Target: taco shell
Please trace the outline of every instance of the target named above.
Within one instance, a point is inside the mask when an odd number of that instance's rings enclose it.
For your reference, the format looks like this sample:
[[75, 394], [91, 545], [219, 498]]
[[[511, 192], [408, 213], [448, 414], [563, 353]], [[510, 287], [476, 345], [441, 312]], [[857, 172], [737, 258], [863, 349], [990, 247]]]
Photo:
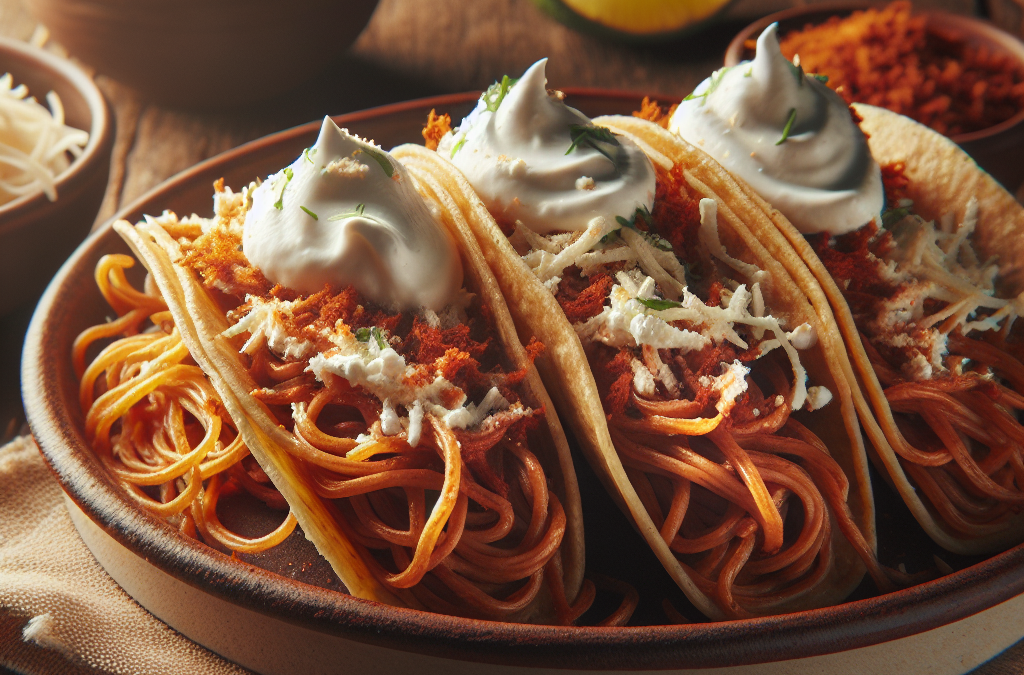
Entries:
[[[374, 578], [364, 557], [370, 554], [356, 545], [336, 505], [314, 492], [308, 470], [288, 450], [302, 441], [278, 424], [270, 410], [251, 393], [257, 386], [247, 372], [235, 346], [221, 334], [230, 327], [226, 317], [192, 271], [177, 263], [183, 258], [181, 247], [155, 222], [141, 222], [135, 226], [120, 220], [114, 226], [152, 275], [171, 312], [188, 351], [210, 379], [249, 450], [288, 503], [304, 533], [328, 561], [351, 595], [397, 606], [422, 608], [409, 591], [388, 588]], [[457, 205], [467, 198], [455, 199], [425, 181], [420, 181], [422, 196], [432, 204], [456, 241], [462, 258], [466, 285], [490, 307], [495, 329], [515, 369], [526, 368], [528, 373], [520, 386], [523, 402], [534, 409], [545, 408], [546, 447], [533, 448], [566, 512], [566, 528], [561, 547], [564, 592], [570, 604], [582, 588], [584, 553], [580, 499], [568, 443], [539, 375], [519, 340], [496, 281], [473, 238]], [[532, 603], [509, 620], [543, 622], [552, 619], [550, 598], [544, 589]]]
[[[973, 242], [983, 257], [998, 257], [1000, 272], [997, 288], [1002, 296], [1014, 296], [1024, 290], [1024, 208], [1001, 186], [952, 141], [915, 121], [882, 108], [856, 103], [854, 107], [863, 120], [861, 127], [867, 135], [871, 153], [880, 165], [901, 162], [905, 167], [904, 174], [909, 180], [908, 197], [913, 200], [916, 213], [927, 219], [934, 219], [951, 212], [962, 222], [968, 201], [977, 198], [979, 215]], [[876, 452], [874, 456], [918, 522], [933, 540], [947, 550], [966, 555], [991, 553], [1024, 541], [1024, 515], [1015, 515], [999, 532], [976, 538], [965, 537], [945, 527], [935, 513], [920, 497], [898, 461], [893, 445], [906, 442], [897, 428], [892, 412], [863, 345], [852, 315], [840, 290], [805, 238], [778, 211], [770, 210], [774, 226], [799, 254], [816, 279], [804, 281], [804, 287], [819, 286], [832, 305], [837, 323], [855, 368], [850, 378], [854, 401], [865, 431]]]
[[[773, 225], [762, 203], [749, 199], [730, 175], [707, 155], [654, 124], [636, 118], [606, 117], [594, 119], [594, 123], [635, 140], [661, 171], [682, 163], [692, 189], [717, 202], [720, 237], [731, 255], [766, 271], [768, 277], [762, 284], [766, 303], [793, 326], [807, 321], [816, 331], [820, 340], [801, 357], [813, 381], [829, 387], [836, 399], [818, 412], [799, 418], [823, 440], [850, 480], [849, 504], [856, 522], [872, 550], [875, 546], [874, 513], [866, 459], [847, 375], [852, 369], [825, 295], [801, 290], [803, 284], [815, 285], [806, 265]], [[535, 337], [546, 345], [546, 353], [536, 362], [562, 416], [567, 420], [587, 458], [613, 498], [643, 536], [675, 582], [698, 609], [713, 620], [725, 619], [723, 611], [699, 588], [665, 542], [632, 485], [613, 444], [599, 391], [579, 338], [552, 293], [533, 275], [478, 197], [472, 196], [460, 205], [507, 299], [522, 341]], [[814, 591], [769, 608], [771, 613], [791, 612], [840, 602], [859, 584], [866, 567], [832, 521], [834, 561], [826, 582]], [[404, 145], [393, 151], [419, 180], [429, 178], [454, 195], [472, 195], [468, 181], [447, 159], [420, 146]]]

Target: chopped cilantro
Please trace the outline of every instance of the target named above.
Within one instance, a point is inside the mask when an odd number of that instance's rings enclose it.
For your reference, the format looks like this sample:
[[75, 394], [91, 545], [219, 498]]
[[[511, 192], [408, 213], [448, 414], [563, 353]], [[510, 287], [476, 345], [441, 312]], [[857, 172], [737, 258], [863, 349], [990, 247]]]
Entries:
[[304, 211], [304, 212], [315, 220], [318, 220], [318, 215], [306, 207], [300, 205], [300, 209]]
[[452, 149], [450, 157], [454, 158], [455, 154], [459, 151], [466, 141], [466, 137], [465, 136], [459, 140]]
[[372, 147], [368, 146], [361, 148], [361, 151], [369, 156], [378, 163], [387, 176], [387, 177], [392, 178], [395, 173], [395, 168], [384, 152]]
[[609, 244], [614, 242], [620, 239], [619, 230], [614, 230], [603, 236], [600, 240], [600, 244]]
[[654, 298], [656, 299], [650, 299], [636, 298], [641, 304], [650, 309], [657, 311], [661, 311], [673, 308], [682, 307], [681, 303], [669, 300]]
[[788, 119], [783, 129], [782, 136], [774, 145], [780, 145], [788, 139], [793, 125], [796, 119], [796, 109], [792, 108], [789, 113]]
[[485, 104], [485, 110], [492, 112], [496, 112], [505, 97], [513, 86], [518, 82], [518, 78], [510, 78], [505, 74], [500, 81], [493, 84], [483, 93], [481, 97]]
[[621, 216], [616, 216], [616, 220], [621, 226], [636, 230], [636, 221], [638, 217], [642, 218], [647, 225], [649, 226], [653, 224], [653, 218], [648, 208], [644, 205], [640, 205], [635, 210], [632, 215], [628, 220]]
[[809, 76], [823, 83], [827, 84], [829, 80], [829, 76], [821, 74], [809, 74]]
[[579, 147], [585, 145], [595, 149], [615, 164], [615, 158], [604, 145], [616, 147], [620, 145], [614, 134], [609, 129], [593, 125], [581, 125], [571, 124], [569, 127], [571, 143], [565, 154], [569, 154]]
[[371, 338], [374, 339], [380, 349], [383, 350], [388, 347], [388, 343], [384, 331], [375, 326], [367, 328], [359, 328], [355, 331], [354, 335], [357, 341], [362, 342], [369, 342]]
[[291, 167], [285, 167], [282, 172], [285, 177], [282, 183], [281, 190], [279, 194], [279, 199], [274, 203], [274, 207], [280, 211], [283, 207], [283, 198], [284, 192], [288, 184], [293, 179], [293, 172]]
[[693, 100], [699, 98], [703, 99], [701, 105], [705, 105], [708, 95], [717, 89], [723, 80], [725, 75], [732, 67], [724, 67], [714, 72], [710, 78], [709, 86], [700, 94], [692, 93], [686, 96], [683, 101]]
[[332, 216], [326, 219], [328, 221], [336, 221], [354, 217], [364, 216], [365, 204], [359, 203], [353, 211]]
[[910, 213], [910, 209], [906, 207], [899, 207], [895, 208], [889, 209], [882, 213], [882, 222], [883, 228], [889, 228], [901, 221]]

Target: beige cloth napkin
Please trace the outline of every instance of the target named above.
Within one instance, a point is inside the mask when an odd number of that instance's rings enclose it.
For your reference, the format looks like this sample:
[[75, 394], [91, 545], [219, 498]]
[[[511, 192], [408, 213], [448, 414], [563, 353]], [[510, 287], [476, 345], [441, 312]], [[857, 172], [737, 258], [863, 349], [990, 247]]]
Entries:
[[0, 449], [0, 665], [30, 674], [43, 673], [208, 673], [212, 675], [249, 673], [172, 630], [135, 602], [102, 569], [78, 535], [63, 504], [62, 494], [31, 437], [20, 437]]

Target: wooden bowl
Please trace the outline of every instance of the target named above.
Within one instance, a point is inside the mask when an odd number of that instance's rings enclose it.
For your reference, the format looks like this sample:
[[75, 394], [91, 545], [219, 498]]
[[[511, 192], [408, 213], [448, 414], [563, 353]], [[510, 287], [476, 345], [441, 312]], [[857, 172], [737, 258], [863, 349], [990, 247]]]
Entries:
[[[344, 595], [330, 570], [297, 531], [281, 546], [257, 557], [229, 557], [184, 536], [164, 522], [138, 509], [115, 485], [85, 440], [70, 352], [74, 336], [109, 313], [93, 281], [93, 268], [102, 254], [129, 250], [108, 225], [92, 235], [62, 268], [38, 306], [25, 343], [22, 380], [25, 409], [39, 446], [66, 494], [71, 517], [96, 558], [137, 601], [180, 632], [243, 666], [264, 673], [479, 673], [483, 666], [494, 673], [625, 670], [714, 671], [717, 675], [843, 672], [878, 672], [889, 665], [899, 673], [961, 674], [1019, 640], [1024, 633], [1024, 545], [931, 582], [890, 594], [856, 600], [831, 608], [742, 621], [605, 628], [562, 628], [477, 621], [385, 606]], [[663, 597], [697, 622], [701, 619], [684, 606], [681, 594], [581, 460], [577, 464], [583, 501], [589, 570], [613, 574], [639, 587], [642, 600], [657, 609], [639, 619], [658, 624]], [[258, 140], [197, 165], [150, 192], [118, 214], [130, 220], [168, 208], [181, 213], [212, 213], [212, 181], [223, 176], [228, 185], [239, 186], [282, 167], [313, 142], [321, 123], [316, 122]], [[417, 141], [428, 110], [448, 111], [456, 121], [474, 106], [477, 94], [463, 94], [389, 106], [336, 118], [338, 124], [386, 145]], [[627, 113], [639, 107], [640, 95], [569, 89], [568, 101], [589, 115]], [[900, 501], [879, 504], [883, 537], [898, 546], [928, 538], [913, 531]], [[887, 553], [889, 565], [899, 556]]]
[[[1014, 194], [1024, 181], [1024, 162], [1020, 159], [1024, 151], [1024, 108], [1009, 119], [987, 129], [951, 136], [952, 140], [958, 144], [1009, 191]], [[755, 39], [771, 23], [778, 22], [780, 38], [792, 31], [824, 22], [833, 16], [846, 16], [856, 11], [881, 4], [876, 2], [842, 0], [838, 2], [828, 2], [799, 6], [764, 17], [744, 28], [731, 42], [725, 54], [725, 66], [731, 66], [753, 57], [753, 51], [745, 47], [746, 40]], [[1006, 54], [1024, 68], [1024, 42], [989, 23], [980, 19], [934, 10], [921, 12], [927, 17], [928, 27], [946, 34], [960, 35], [969, 44], [979, 47], [986, 47], [993, 52]]]
[[324, 69], [353, 42], [369, 20], [378, 0], [294, 0], [286, 3], [275, 0], [23, 0], [30, 11], [70, 53], [103, 74], [130, 85], [157, 102], [182, 107], [230, 107], [265, 99], [296, 87]]
[[88, 233], [100, 207], [108, 181], [110, 158], [114, 137], [114, 123], [105, 99], [88, 75], [71, 62], [23, 43], [0, 38], [0, 74], [10, 71], [16, 84], [26, 84], [30, 94], [42, 102], [49, 91], [55, 91], [63, 102], [67, 124], [90, 132], [90, 138], [83, 152], [56, 180], [57, 200], [52, 203], [42, 192], [26, 195], [0, 206], [0, 284], [5, 290], [0, 296], [0, 315], [38, 297], [53, 274]]

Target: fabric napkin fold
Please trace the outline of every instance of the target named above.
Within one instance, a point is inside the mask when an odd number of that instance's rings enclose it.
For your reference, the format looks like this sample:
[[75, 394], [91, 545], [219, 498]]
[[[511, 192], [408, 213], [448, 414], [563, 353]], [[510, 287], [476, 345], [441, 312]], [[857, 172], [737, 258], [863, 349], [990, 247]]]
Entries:
[[[0, 665], [33, 675], [45, 673], [173, 673], [244, 674], [250, 672], [225, 660], [168, 627], [129, 597], [96, 561], [76, 531], [65, 508], [60, 487], [50, 473], [32, 437], [23, 436], [0, 448]], [[22, 626], [19, 640], [17, 626]]]

